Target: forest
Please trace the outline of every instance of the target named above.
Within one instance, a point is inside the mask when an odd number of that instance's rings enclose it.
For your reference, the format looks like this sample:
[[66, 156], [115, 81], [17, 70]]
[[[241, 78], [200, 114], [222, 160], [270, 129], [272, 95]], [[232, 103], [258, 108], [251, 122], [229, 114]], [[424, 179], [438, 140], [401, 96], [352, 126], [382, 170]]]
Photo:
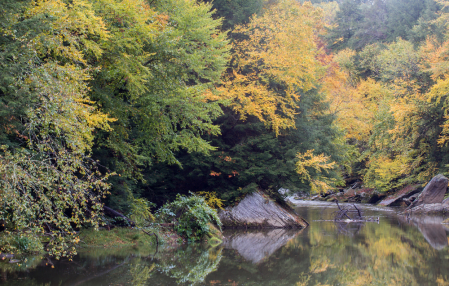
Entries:
[[[391, 192], [411, 184], [424, 183], [438, 173], [449, 174], [449, 0], [341, 0], [335, 1], [259, 0], [0, 0], [0, 219], [2, 232], [0, 251], [11, 248], [11, 236], [30, 239], [46, 233], [54, 255], [67, 256], [67, 246], [80, 242], [75, 230], [84, 227], [97, 227], [104, 224], [104, 205], [125, 215], [137, 223], [153, 216], [161, 205], [160, 217], [169, 214], [168, 207], [178, 207], [180, 199], [187, 203], [207, 202], [212, 209], [234, 204], [253, 191], [260, 190], [274, 195], [280, 187], [295, 192], [320, 193], [343, 187], [354, 179], [380, 192]], [[207, 209], [202, 215], [216, 217]]]

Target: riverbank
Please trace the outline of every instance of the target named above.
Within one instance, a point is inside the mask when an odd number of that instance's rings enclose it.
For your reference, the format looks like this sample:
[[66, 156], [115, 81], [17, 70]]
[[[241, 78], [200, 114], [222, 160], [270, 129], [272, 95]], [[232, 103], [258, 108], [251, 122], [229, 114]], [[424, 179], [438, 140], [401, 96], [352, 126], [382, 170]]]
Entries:
[[[98, 230], [90, 229], [82, 229], [77, 234], [79, 241], [75, 246], [73, 253], [67, 257], [71, 259], [80, 253], [96, 253], [103, 252], [107, 253], [113, 250], [113, 252], [122, 252], [130, 254], [135, 253], [145, 253], [149, 255], [160, 252], [171, 251], [187, 244], [187, 239], [178, 234], [172, 227], [157, 226], [144, 228], [126, 227], [102, 228]], [[47, 241], [33, 242], [33, 245], [24, 245], [22, 234], [17, 234], [16, 238], [12, 237], [12, 251], [0, 253], [0, 261], [5, 262], [0, 264], [0, 270], [25, 269], [42, 264], [52, 266], [55, 259], [45, 248]], [[221, 244], [223, 237], [221, 231], [212, 225], [210, 225], [210, 231], [197, 243], [206, 247], [214, 247]]]
[[135, 246], [154, 246], [161, 245], [175, 247], [179, 246], [185, 243], [187, 241], [171, 229], [167, 228], [144, 228], [117, 227], [110, 229], [101, 229], [99, 230], [87, 229], [80, 231], [80, 243], [78, 247], [100, 247], [107, 248], [112, 247]]
[[[382, 206], [396, 206], [406, 208], [404, 212], [411, 213], [437, 214], [439, 213], [444, 214], [449, 213], [449, 203], [448, 184], [449, 180], [443, 174], [438, 174], [427, 183], [423, 189], [423, 184], [411, 184], [400, 189], [382, 193], [372, 188], [367, 188], [359, 181], [348, 188], [319, 194], [312, 196], [305, 194], [298, 194], [287, 196], [286, 201], [294, 206], [300, 201], [304, 200], [313, 201], [317, 201], [359, 203], [364, 203]], [[286, 194], [288, 190], [280, 189], [281, 193]]]

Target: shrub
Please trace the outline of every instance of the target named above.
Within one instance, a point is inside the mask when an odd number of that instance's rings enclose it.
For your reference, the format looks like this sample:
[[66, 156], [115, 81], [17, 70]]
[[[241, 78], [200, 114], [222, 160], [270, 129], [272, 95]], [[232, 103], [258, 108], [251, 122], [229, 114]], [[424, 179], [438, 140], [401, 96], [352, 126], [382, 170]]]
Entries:
[[198, 240], [210, 232], [210, 227], [209, 223], [215, 224], [221, 228], [221, 222], [217, 214], [216, 210], [212, 209], [205, 201], [204, 198], [191, 193], [190, 197], [183, 196], [178, 194], [176, 200], [161, 207], [156, 213], [158, 219], [165, 222], [173, 222], [175, 230], [181, 235], [186, 237], [192, 241]]

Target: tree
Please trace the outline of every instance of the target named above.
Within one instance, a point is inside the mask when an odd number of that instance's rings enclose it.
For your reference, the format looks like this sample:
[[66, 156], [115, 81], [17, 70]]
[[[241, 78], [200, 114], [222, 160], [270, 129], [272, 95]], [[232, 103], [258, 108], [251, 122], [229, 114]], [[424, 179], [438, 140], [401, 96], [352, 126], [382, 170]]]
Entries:
[[285, 0], [271, 6], [261, 17], [254, 17], [248, 25], [236, 27], [233, 33], [245, 34], [246, 39], [234, 42], [234, 53], [231, 62], [231, 67], [225, 79], [224, 86], [221, 90], [226, 99], [230, 101], [230, 107], [244, 119], [248, 116], [255, 116], [277, 134], [283, 129], [294, 127], [295, 110], [300, 97], [298, 91], [308, 91], [315, 87], [322, 71], [321, 63], [316, 59], [321, 52], [316, 44], [316, 35], [322, 28], [320, 11], [307, 3], [301, 5], [295, 2]]
[[99, 159], [104, 165], [122, 175], [111, 180], [115, 187], [109, 200], [112, 205], [127, 212], [134, 196], [139, 196], [138, 180], [143, 179], [142, 174], [149, 165], [159, 162], [171, 164], [180, 164], [175, 153], [183, 148], [191, 152], [207, 153], [214, 149], [202, 136], [206, 134], [219, 135], [219, 128], [211, 121], [222, 113], [219, 101], [215, 99], [215, 86], [219, 81], [228, 59], [228, 44], [225, 33], [218, 31], [221, 21], [212, 19], [211, 4], [199, 3], [182, 0], [169, 0], [156, 2], [151, 9], [145, 1], [133, 1], [131, 6], [120, 2], [107, 6], [109, 10], [104, 10], [98, 2], [95, 7], [104, 18], [110, 34], [108, 40], [103, 43], [104, 51], [97, 61], [100, 68], [91, 84], [92, 89], [91, 96], [103, 110], [118, 120], [111, 125], [114, 131], [98, 133], [93, 157]]
[[[211, 121], [221, 113], [219, 102], [211, 98], [226, 63], [228, 47], [224, 34], [217, 30], [221, 22], [212, 19], [209, 5], [183, 1], [161, 1], [155, 9], [145, 1], [40, 0], [32, 2], [8, 3], [2, 11], [2, 32], [0, 40], [0, 69], [8, 75], [0, 80], [5, 84], [1, 89], [2, 114], [10, 118], [0, 122], [2, 191], [0, 216], [6, 223], [8, 230], [28, 228], [35, 234], [44, 230], [53, 237], [50, 244], [59, 244], [50, 250], [57, 256], [68, 255], [67, 245], [78, 241], [72, 229], [85, 225], [99, 226], [104, 196], [111, 183], [116, 183], [113, 192], [120, 190], [121, 175], [107, 182], [108, 174], [116, 171], [129, 180], [141, 179], [140, 168], [155, 161], [177, 162], [173, 152], [185, 147], [190, 151], [206, 152], [215, 149], [200, 136], [206, 133], [218, 134], [219, 130]], [[130, 192], [125, 210], [136, 210], [128, 205], [137, 201], [144, 207], [146, 202], [138, 199], [138, 194]], [[102, 159], [102, 165], [97, 164], [97, 159]]]
[[107, 130], [112, 119], [95, 108], [89, 99], [87, 82], [90, 78], [90, 69], [81, 66], [85, 62], [81, 51], [93, 52], [99, 47], [87, 39], [94, 37], [107, 37], [101, 20], [95, 17], [85, 1], [76, 1], [69, 5], [60, 1], [50, 1], [22, 2], [23, 6], [6, 6], [1, 39], [0, 57], [4, 60], [1, 67], [8, 75], [4, 80], [9, 84], [2, 88], [0, 95], [10, 117], [12, 125], [4, 124], [1, 131], [7, 136], [7, 140], [2, 139], [0, 155], [1, 190], [0, 203], [0, 217], [6, 229], [5, 243], [1, 246], [1, 251], [12, 251], [9, 237], [15, 236], [12, 231], [25, 229], [34, 241], [42, 233], [51, 237], [47, 250], [56, 257], [69, 256], [77, 251], [71, 246], [80, 241], [73, 230], [83, 225], [98, 226], [103, 207], [101, 199], [109, 187], [104, 181], [108, 176], [97, 171], [95, 162], [89, 158], [95, 129]]

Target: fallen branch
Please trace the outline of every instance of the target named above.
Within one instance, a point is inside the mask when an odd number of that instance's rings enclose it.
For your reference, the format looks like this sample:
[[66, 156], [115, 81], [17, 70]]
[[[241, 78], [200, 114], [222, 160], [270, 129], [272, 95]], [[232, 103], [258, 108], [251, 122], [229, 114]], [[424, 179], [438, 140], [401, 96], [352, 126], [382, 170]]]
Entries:
[[146, 230], [141, 229], [144, 233], [150, 236], [155, 236], [156, 240], [156, 250], [154, 254], [153, 253], [153, 257], [158, 253], [159, 239], [156, 233], [151, 233], [144, 231]]
[[124, 215], [116, 211], [109, 207], [105, 206], [103, 206], [105, 214], [113, 218], [119, 217], [127, 221], [131, 226], [135, 226], [135, 222], [130, 219]]

